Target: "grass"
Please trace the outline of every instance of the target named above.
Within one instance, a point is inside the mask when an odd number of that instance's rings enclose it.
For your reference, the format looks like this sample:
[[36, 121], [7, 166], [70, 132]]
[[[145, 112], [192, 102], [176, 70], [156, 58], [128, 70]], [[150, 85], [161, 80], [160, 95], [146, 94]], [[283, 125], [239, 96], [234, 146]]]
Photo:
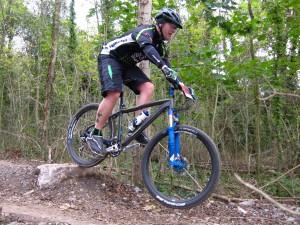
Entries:
[[[254, 174], [250, 174], [240, 173], [239, 174], [245, 181], [254, 185], [271, 196], [282, 197], [300, 197], [300, 175], [292, 174], [284, 176], [276, 182], [272, 183], [271, 182], [280, 176], [283, 173], [276, 173], [264, 172], [259, 177]], [[218, 187], [218, 192], [222, 192], [219, 194], [235, 197], [247, 198], [251, 198], [255, 197], [254, 193], [245, 187], [238, 183], [236, 179], [234, 178], [233, 173], [229, 172], [223, 171], [221, 175]], [[265, 185], [267, 186], [261, 189], [260, 187], [264, 186]]]

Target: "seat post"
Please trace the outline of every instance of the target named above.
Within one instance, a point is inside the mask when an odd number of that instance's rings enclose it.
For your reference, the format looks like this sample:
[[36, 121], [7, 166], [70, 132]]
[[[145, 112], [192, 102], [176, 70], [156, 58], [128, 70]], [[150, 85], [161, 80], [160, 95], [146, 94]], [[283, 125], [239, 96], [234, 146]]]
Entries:
[[122, 91], [119, 98], [119, 110], [120, 110], [125, 108], [124, 100], [124, 96]]
[[[117, 137], [117, 143], [121, 143], [122, 137], [122, 131], [121, 127], [122, 119], [123, 116], [121, 112], [118, 117], [118, 122]], [[119, 98], [119, 107], [118, 111], [120, 112], [121, 110], [125, 108], [124, 99], [123, 91], [122, 91]]]

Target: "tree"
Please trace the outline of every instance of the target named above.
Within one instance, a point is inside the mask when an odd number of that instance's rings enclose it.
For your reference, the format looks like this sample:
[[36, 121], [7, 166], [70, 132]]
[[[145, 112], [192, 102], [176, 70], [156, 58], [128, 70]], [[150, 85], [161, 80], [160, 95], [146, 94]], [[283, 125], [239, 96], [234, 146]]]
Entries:
[[76, 29], [75, 17], [74, 0], [72, 0], [70, 4], [69, 11], [70, 11], [69, 24], [69, 46], [68, 44], [69, 52], [69, 57], [71, 61], [70, 64], [70, 70], [71, 74], [73, 74], [75, 70], [75, 66], [74, 57], [76, 53], [77, 44]]
[[[261, 169], [261, 146], [260, 125], [261, 117], [260, 119], [261, 114], [260, 109], [260, 103], [259, 99], [260, 95], [259, 90], [259, 80], [257, 77], [256, 72], [257, 71], [253, 70], [254, 76], [253, 92], [254, 96], [255, 106], [255, 136], [256, 162], [256, 173], [259, 174]], [[249, 41], [250, 45], [249, 46], [249, 50], [251, 59], [255, 64], [255, 53], [253, 39], [253, 35], [251, 32], [249, 35]], [[252, 22], [254, 21], [254, 14], [252, 8], [252, 4], [251, 0], [248, 0], [248, 10], [249, 16]]]
[[[152, 0], [140, 0], [139, 3], [138, 20], [138, 24], [151, 24], [151, 16], [152, 4]], [[133, 161], [132, 172], [133, 181], [135, 184], [139, 184], [141, 179], [140, 169], [141, 153], [140, 151], [136, 151], [136, 153], [133, 157]], [[150, 68], [149, 61], [144, 61], [139, 64], [139, 66], [145, 74], [149, 77], [150, 77]]]
[[[51, 102], [53, 95], [53, 85], [55, 78], [55, 68], [57, 53], [57, 46], [59, 33], [60, 17], [61, 4], [61, 0], [55, 0], [55, 9], [53, 17], [52, 32], [52, 38], [50, 61], [48, 67], [48, 71], [46, 85], [46, 94], [44, 106], [44, 113], [43, 134], [43, 138], [45, 146], [46, 148], [48, 145], [48, 128], [50, 109]], [[52, 161], [52, 155], [51, 148], [49, 148], [48, 155], [48, 161]]]

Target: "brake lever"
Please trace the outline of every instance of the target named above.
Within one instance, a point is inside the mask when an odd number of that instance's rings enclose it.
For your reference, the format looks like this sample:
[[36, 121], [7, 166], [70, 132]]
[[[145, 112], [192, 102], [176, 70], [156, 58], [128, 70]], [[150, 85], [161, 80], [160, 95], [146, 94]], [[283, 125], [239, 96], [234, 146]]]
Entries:
[[196, 96], [194, 90], [194, 89], [189, 87], [190, 94], [192, 98], [193, 102], [194, 101], [196, 100]]
[[196, 99], [195, 94], [193, 89], [188, 87], [189, 93], [187, 93], [183, 88], [182, 91], [185, 97], [189, 99], [190, 100], [195, 101]]

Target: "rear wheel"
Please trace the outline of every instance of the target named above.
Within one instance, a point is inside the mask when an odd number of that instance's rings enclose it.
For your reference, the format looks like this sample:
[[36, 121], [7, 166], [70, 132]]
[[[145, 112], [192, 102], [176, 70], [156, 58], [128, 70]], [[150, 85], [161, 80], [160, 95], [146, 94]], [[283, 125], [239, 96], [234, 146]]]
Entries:
[[181, 151], [181, 158], [177, 159], [176, 163], [170, 163], [170, 159], [168, 147], [168, 131], [166, 130], [156, 135], [149, 143], [146, 147], [142, 163], [142, 173], [145, 185], [152, 196], [161, 203], [169, 207], [176, 208], [190, 208], [206, 200], [216, 187], [219, 178], [220, 170], [220, 160], [219, 153], [211, 138], [202, 131], [196, 128], [188, 126], [177, 126], [175, 129], [175, 134], [180, 135]]
[[[93, 130], [95, 121], [96, 114], [99, 104], [93, 103], [84, 106], [77, 112], [70, 122], [68, 127], [67, 134], [67, 149], [71, 157], [75, 163], [82, 167], [92, 167], [98, 164], [106, 158], [106, 156], [101, 156], [96, 154], [91, 151], [85, 139], [89, 134]], [[108, 143], [111, 139], [113, 134], [112, 133], [112, 124], [110, 119], [102, 130], [103, 135], [104, 139], [104, 143]]]

